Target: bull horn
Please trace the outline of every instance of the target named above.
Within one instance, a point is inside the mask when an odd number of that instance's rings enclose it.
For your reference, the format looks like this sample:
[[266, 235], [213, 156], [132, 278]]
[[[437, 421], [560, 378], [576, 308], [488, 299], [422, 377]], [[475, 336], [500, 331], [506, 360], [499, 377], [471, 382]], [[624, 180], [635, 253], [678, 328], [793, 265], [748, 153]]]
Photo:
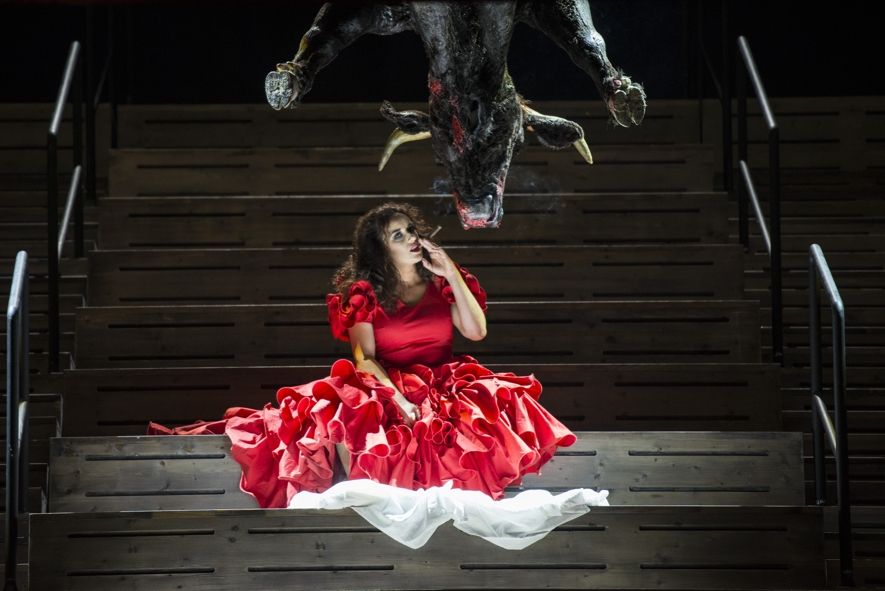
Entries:
[[593, 158], [586, 140], [583, 137], [573, 143], [573, 145], [588, 164], [593, 164]]
[[431, 131], [426, 131], [410, 134], [398, 128], [391, 133], [387, 141], [383, 154], [378, 167], [379, 172], [383, 170], [394, 151], [401, 145], [408, 142], [424, 140], [431, 138]]

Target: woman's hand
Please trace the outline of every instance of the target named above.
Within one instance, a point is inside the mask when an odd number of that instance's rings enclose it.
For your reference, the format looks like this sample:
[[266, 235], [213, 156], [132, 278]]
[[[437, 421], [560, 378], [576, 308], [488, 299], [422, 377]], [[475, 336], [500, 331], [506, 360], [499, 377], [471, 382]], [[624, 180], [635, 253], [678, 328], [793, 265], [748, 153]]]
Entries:
[[419, 243], [428, 252], [430, 259], [422, 258], [422, 265], [431, 272], [448, 280], [450, 280], [458, 274], [458, 270], [456, 265], [442, 248], [436, 244], [424, 238], [418, 238]]
[[394, 396], [393, 401], [397, 407], [404, 423], [410, 427], [418, 420], [420, 420], [421, 416], [420, 408], [416, 405], [410, 402], [401, 395]]

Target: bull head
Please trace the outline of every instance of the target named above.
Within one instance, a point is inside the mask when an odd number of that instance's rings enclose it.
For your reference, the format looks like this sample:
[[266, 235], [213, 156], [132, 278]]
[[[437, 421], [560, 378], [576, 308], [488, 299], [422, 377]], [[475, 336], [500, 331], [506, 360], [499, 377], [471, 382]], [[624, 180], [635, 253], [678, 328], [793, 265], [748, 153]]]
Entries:
[[[566, 119], [541, 114], [527, 106], [514, 92], [517, 101], [516, 114], [504, 110], [489, 121], [484, 116], [483, 104], [476, 99], [467, 110], [466, 117], [451, 106], [458, 103], [452, 100], [437, 101], [439, 108], [437, 119], [452, 121], [449, 125], [431, 126], [431, 115], [418, 111], [398, 111], [388, 102], [382, 103], [381, 112], [384, 117], [396, 125], [386, 144], [378, 169], [383, 170], [396, 148], [407, 142], [431, 139], [438, 160], [444, 162], [451, 179], [457, 212], [464, 228], [498, 227], [503, 215], [503, 193], [506, 177], [512, 157], [524, 143], [524, 131], [534, 132], [542, 145], [554, 149], [574, 146], [588, 164], [592, 164], [592, 155], [580, 125]], [[502, 105], [502, 101], [493, 101], [492, 105]], [[434, 86], [431, 82], [431, 97]], [[431, 110], [435, 102], [431, 99]]]
[[604, 41], [592, 25], [587, 0], [514, 0], [466, 2], [424, 1], [363, 4], [357, 6], [326, 4], [320, 11], [293, 61], [281, 64], [265, 80], [268, 102], [276, 109], [295, 106], [309, 90], [317, 72], [328, 64], [341, 50], [364, 33], [391, 34], [411, 29], [421, 37], [429, 62], [429, 112], [397, 110], [385, 101], [380, 113], [397, 127], [387, 141], [379, 166], [382, 170], [398, 146], [406, 142], [430, 139], [437, 159], [447, 169], [458, 214], [464, 228], [491, 228], [499, 226], [503, 215], [503, 192], [511, 160], [523, 144], [526, 130], [536, 134], [541, 144], [556, 150], [573, 145], [589, 164], [593, 160], [581, 127], [573, 122], [533, 111], [518, 94], [507, 70], [506, 58], [514, 25], [521, 20], [545, 33], [568, 52], [573, 61], [590, 75], [600, 91], [615, 123], [624, 126], [640, 124], [645, 112], [645, 91], [613, 67], [606, 56]]

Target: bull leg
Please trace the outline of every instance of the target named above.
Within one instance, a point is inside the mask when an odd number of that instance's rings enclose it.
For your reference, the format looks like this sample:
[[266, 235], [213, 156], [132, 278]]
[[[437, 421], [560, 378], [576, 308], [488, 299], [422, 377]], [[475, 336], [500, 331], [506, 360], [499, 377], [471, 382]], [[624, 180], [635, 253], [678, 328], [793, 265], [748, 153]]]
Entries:
[[320, 9], [311, 27], [302, 38], [296, 55], [292, 60], [277, 64], [276, 71], [268, 74], [265, 83], [268, 102], [276, 109], [295, 107], [310, 90], [317, 74], [337, 57], [340, 52], [363, 35], [369, 33], [385, 35], [399, 32], [411, 27], [408, 13], [401, 7], [370, 4], [363, 5], [337, 4], [329, 2]]
[[644, 89], [612, 65], [608, 58], [604, 39], [593, 25], [588, 0], [526, 0], [521, 8], [521, 19], [544, 33], [567, 53], [574, 63], [591, 77], [603, 98], [614, 121], [621, 126], [639, 125], [644, 117], [646, 105]]

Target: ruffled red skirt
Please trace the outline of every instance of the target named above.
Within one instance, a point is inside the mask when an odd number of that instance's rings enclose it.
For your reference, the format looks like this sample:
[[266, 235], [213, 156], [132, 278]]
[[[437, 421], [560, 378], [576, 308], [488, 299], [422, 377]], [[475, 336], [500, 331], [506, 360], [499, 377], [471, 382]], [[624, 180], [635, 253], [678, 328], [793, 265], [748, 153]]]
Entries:
[[465, 356], [435, 368], [417, 365], [401, 370], [388, 369], [390, 379], [409, 401], [419, 406], [422, 418], [411, 427], [405, 426], [392, 399], [393, 390], [380, 383], [373, 375], [357, 370], [351, 361], [344, 359], [334, 362], [329, 376], [303, 385], [282, 388], [277, 392], [278, 407], [269, 404], [260, 410], [237, 407], [229, 409], [222, 420], [171, 429], [152, 423], [148, 429], [151, 434], [227, 434], [232, 442], [232, 455], [242, 468], [241, 489], [254, 496], [262, 507], [286, 507], [291, 496], [301, 491], [320, 492], [332, 486], [337, 444], [343, 443], [351, 454], [350, 479], [364, 478], [409, 489], [439, 486], [450, 479], [456, 488], [481, 491], [499, 499], [507, 486], [518, 483], [523, 475], [536, 472], [553, 456], [557, 447], [573, 445], [577, 437], [538, 403], [542, 385], [532, 376], [496, 373]]

